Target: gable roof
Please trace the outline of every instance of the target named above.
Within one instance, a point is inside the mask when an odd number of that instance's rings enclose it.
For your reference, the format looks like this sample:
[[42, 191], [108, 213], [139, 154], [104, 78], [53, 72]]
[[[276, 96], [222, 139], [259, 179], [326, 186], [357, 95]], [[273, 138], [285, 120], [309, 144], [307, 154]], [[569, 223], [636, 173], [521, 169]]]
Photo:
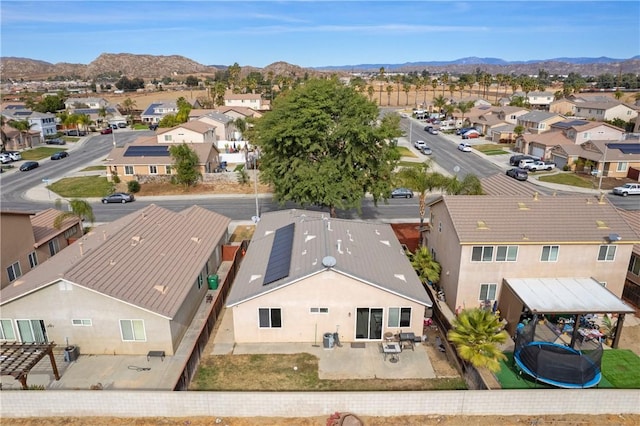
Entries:
[[33, 230], [36, 248], [46, 243], [55, 237], [63, 233], [67, 230], [80, 223], [80, 219], [76, 216], [67, 216], [62, 222], [60, 228], [55, 228], [53, 225], [56, 217], [57, 217], [65, 212], [51, 208], [39, 212], [30, 217]]
[[[618, 209], [618, 211], [624, 219], [635, 231], [640, 236], [640, 210], [633, 211]], [[640, 242], [634, 246], [633, 252], [640, 256]]]
[[541, 122], [548, 120], [555, 117], [560, 117], [560, 115], [558, 114], [547, 112], [545, 111], [535, 110], [522, 115], [518, 117], [518, 121]]
[[520, 182], [502, 173], [483, 178], [480, 180], [484, 194], [489, 195], [509, 195], [507, 196], [519, 195], [533, 198], [534, 195], [539, 193], [538, 187], [530, 182]]
[[590, 196], [565, 196], [559, 197], [538, 195], [534, 197], [522, 196], [450, 196], [444, 195], [433, 201], [429, 206], [443, 203], [451, 218], [459, 241], [463, 245], [482, 243], [539, 244], [544, 243], [567, 244], [579, 243], [588, 244], [604, 244], [608, 235], [614, 233], [623, 238], [615, 244], [634, 244], [640, 242], [640, 238], [604, 196], [602, 201]]
[[[243, 262], [227, 300], [227, 306], [233, 306], [322, 272], [331, 270], [377, 288], [429, 306], [431, 302], [422, 284], [412, 267], [390, 225], [386, 224], [329, 218], [328, 214], [302, 210], [288, 210], [266, 213], [261, 217]], [[270, 274], [275, 268], [277, 273]], [[267, 274], [272, 276], [267, 280]]]
[[560, 131], [551, 131], [539, 134], [534, 134], [526, 133], [521, 136], [524, 140], [530, 143], [535, 143], [546, 146], [552, 146], [564, 144], [574, 144], [573, 140], [566, 137], [564, 133]]
[[0, 295], [0, 306], [60, 280], [64, 280], [168, 318], [172, 318], [184, 301], [209, 257], [226, 234], [230, 219], [195, 205], [177, 213], [152, 204], [113, 222], [97, 227], [77, 241], [3, 289]]

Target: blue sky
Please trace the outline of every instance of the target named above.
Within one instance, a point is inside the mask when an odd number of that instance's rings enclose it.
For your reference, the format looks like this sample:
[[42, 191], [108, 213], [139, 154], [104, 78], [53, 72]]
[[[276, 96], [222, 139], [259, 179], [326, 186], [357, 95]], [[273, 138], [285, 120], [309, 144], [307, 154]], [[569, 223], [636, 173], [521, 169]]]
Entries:
[[626, 59], [640, 54], [640, 4], [637, 0], [621, 1], [471, 1], [463, 2], [426, 0], [416, 1], [179, 1], [101, 1], [83, 0], [62, 2], [51, 1], [2, 0], [0, 4], [1, 20], [1, 56], [25, 57], [54, 63], [63, 62], [88, 64], [102, 53], [124, 53], [184, 56], [206, 65], [232, 65], [264, 67], [274, 62], [283, 61], [305, 67], [386, 63], [391, 64], [437, 60], [452, 60], [471, 56], [500, 58], [506, 60], [546, 59], [560, 57], [609, 57]]

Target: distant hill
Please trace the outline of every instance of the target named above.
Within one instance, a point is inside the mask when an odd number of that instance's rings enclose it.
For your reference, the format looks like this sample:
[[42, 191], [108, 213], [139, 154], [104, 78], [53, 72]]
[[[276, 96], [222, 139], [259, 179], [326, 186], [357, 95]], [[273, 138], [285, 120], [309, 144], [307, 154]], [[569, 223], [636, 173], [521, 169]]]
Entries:
[[[449, 61], [435, 61], [409, 62], [402, 64], [366, 64], [305, 68], [279, 61], [263, 68], [242, 66], [243, 75], [251, 71], [296, 77], [306, 75], [313, 76], [327, 73], [366, 72], [378, 72], [383, 66], [387, 71], [398, 72], [422, 71], [458, 73], [473, 73], [478, 68], [493, 74], [536, 74], [540, 68], [552, 74], [567, 74], [573, 72], [585, 75], [613, 74], [635, 72], [640, 69], [640, 56], [625, 60], [604, 57], [596, 58], [558, 58], [546, 60], [516, 61], [507, 61], [497, 58], [486, 58], [470, 57]], [[228, 67], [221, 65], [204, 65], [185, 57], [177, 55], [165, 56], [121, 53], [117, 54], [104, 53], [89, 64], [51, 63], [34, 59], [10, 57], [0, 57], [0, 75], [4, 79], [19, 79], [34, 80], [57, 76], [72, 77], [77, 76], [87, 79], [93, 79], [104, 75], [151, 79], [183, 75], [213, 75], [217, 71]]]

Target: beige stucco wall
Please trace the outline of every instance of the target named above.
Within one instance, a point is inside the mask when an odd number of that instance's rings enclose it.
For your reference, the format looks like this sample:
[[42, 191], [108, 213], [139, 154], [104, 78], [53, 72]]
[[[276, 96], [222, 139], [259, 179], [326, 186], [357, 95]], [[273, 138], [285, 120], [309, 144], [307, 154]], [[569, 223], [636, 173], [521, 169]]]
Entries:
[[[395, 333], [399, 332], [401, 328], [388, 328], [388, 307], [412, 307], [410, 327], [402, 327], [403, 332], [413, 332], [418, 336], [422, 335], [424, 314], [424, 306], [337, 273], [333, 271], [326, 271], [233, 307], [234, 334], [236, 343], [263, 342], [317, 342], [322, 345], [323, 333], [338, 331], [341, 342], [350, 342], [355, 340], [356, 308], [383, 308], [383, 321], [382, 334], [388, 331]], [[282, 328], [259, 328], [258, 308], [280, 308], [282, 313]], [[311, 307], [329, 308], [328, 314], [310, 313]], [[237, 282], [233, 285], [242, 285]]]
[[[2, 213], [0, 221], [0, 237], [1, 260], [2, 270], [0, 274], [1, 278], [0, 282], [2, 288], [9, 284], [9, 280], [7, 272], [7, 268], [18, 260], [23, 275], [30, 270], [28, 259], [28, 254], [34, 251], [34, 245], [35, 241], [29, 215], [15, 214], [8, 214]], [[38, 254], [38, 261], [42, 262], [50, 256], [41, 258]]]
[[[176, 143], [216, 143], [216, 136], [215, 129], [212, 129], [203, 133], [198, 132], [182, 127], [177, 127], [157, 135], [157, 140], [159, 144]], [[170, 140], [166, 140], [166, 136], [171, 136]]]
[[[150, 350], [164, 350], [168, 356], [174, 354], [168, 319], [84, 288], [61, 280], [40, 290], [2, 306], [2, 318], [13, 320], [15, 329], [15, 319], [44, 320], [48, 340], [62, 346], [69, 344], [78, 345], [81, 354], [145, 354]], [[136, 342], [122, 342], [119, 319], [140, 319], [144, 321], [146, 341]], [[72, 326], [72, 319], [91, 319], [92, 326]]]

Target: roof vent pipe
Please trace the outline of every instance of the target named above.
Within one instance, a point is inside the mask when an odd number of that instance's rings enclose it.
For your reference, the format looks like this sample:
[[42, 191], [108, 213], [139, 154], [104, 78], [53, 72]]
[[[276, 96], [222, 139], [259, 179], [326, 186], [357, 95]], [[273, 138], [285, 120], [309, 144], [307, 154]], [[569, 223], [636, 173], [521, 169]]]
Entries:
[[79, 244], [80, 256], [83, 256], [83, 243], [81, 242], [77, 243]]

